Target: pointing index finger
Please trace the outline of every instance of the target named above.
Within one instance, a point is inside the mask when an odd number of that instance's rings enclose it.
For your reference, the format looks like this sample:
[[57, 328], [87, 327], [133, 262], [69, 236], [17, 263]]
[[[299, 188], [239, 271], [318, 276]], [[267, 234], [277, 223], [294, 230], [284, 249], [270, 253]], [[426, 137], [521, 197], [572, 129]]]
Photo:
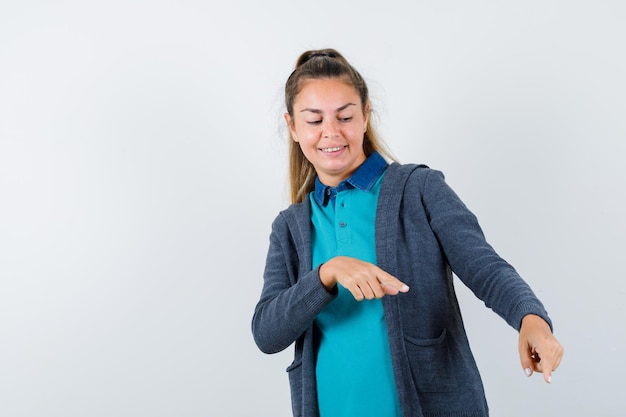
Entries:
[[530, 357], [536, 362], [540, 369], [543, 374], [544, 380], [545, 382], [550, 384], [552, 381], [552, 371], [556, 368], [555, 363], [555, 359], [551, 354], [540, 355], [538, 349], [535, 349]]
[[387, 282], [381, 282], [381, 285], [383, 289], [387, 295], [396, 295], [399, 293], [405, 293], [409, 291], [409, 287], [405, 284], [401, 282], [398, 281], [398, 284], [395, 285]]

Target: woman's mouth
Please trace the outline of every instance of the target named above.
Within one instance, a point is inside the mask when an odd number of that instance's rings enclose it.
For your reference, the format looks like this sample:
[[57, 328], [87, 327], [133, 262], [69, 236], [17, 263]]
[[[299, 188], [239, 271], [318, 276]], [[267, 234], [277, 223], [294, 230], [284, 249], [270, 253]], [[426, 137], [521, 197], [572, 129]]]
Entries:
[[319, 149], [323, 152], [326, 153], [330, 153], [339, 151], [345, 148], [345, 146], [339, 146], [339, 147], [321, 148]]

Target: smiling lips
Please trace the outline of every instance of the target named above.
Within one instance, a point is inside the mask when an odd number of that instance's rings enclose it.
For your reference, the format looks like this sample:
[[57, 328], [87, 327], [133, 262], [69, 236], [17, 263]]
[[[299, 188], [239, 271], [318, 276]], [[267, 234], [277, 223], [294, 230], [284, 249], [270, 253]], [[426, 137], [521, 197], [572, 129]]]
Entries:
[[324, 148], [320, 148], [321, 151], [327, 153], [337, 152], [337, 151], [341, 150], [346, 147], [344, 146], [338, 146], [340, 147]]

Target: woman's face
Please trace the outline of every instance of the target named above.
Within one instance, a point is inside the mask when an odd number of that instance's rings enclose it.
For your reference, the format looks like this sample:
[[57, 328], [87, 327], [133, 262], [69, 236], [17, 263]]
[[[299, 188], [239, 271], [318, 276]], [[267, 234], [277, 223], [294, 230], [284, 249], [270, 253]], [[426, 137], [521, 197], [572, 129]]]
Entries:
[[343, 180], [347, 179], [366, 159], [363, 149], [363, 142], [370, 108], [362, 109], [360, 96], [353, 86], [339, 78], [302, 80], [301, 88], [293, 103], [293, 117], [286, 113], [285, 117], [293, 139], [298, 142], [305, 157], [314, 167], [321, 182], [330, 186], [336, 186]]

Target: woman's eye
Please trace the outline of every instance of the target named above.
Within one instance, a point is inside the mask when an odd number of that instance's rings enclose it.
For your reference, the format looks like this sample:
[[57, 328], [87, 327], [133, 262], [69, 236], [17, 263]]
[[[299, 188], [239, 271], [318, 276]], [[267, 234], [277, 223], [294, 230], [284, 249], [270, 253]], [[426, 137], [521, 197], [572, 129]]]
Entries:
[[352, 119], [352, 117], [343, 117], [339, 119], [341, 122], [350, 122]]
[[314, 125], [319, 125], [321, 122], [321, 120], [313, 120], [311, 121], [307, 121], [307, 124]]

